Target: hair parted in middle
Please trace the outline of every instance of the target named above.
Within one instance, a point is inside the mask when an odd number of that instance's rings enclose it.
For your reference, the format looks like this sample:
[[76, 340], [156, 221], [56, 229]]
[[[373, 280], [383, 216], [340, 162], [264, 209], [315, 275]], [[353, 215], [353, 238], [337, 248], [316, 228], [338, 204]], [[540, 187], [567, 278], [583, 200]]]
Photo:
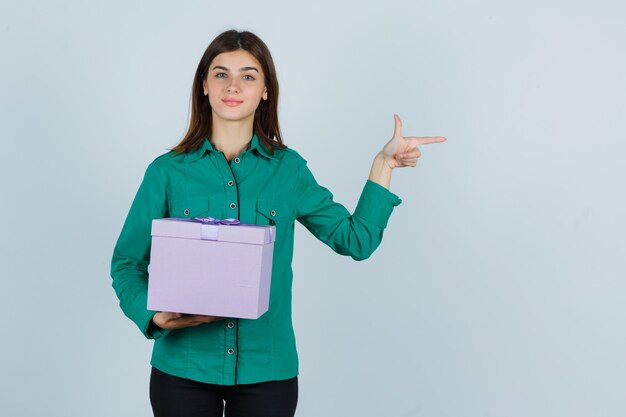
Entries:
[[178, 153], [192, 152], [200, 147], [206, 138], [210, 136], [212, 131], [212, 112], [209, 100], [203, 93], [203, 82], [208, 75], [210, 65], [214, 58], [221, 53], [244, 50], [251, 54], [261, 65], [264, 74], [268, 95], [267, 100], [261, 100], [255, 112], [253, 126], [253, 130], [259, 139], [272, 154], [274, 149], [286, 148], [282, 140], [278, 118], [278, 106], [279, 86], [274, 63], [269, 50], [265, 43], [256, 35], [248, 31], [239, 31], [232, 29], [221, 33], [211, 42], [205, 51], [198, 65], [194, 78], [191, 97], [191, 112], [188, 129], [181, 142], [172, 149]]

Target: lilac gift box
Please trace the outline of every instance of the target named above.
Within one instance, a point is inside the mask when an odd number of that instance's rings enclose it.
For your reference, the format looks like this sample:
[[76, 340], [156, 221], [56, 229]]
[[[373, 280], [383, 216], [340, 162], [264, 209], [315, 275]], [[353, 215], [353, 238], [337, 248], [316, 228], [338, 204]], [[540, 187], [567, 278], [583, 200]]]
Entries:
[[165, 218], [152, 220], [152, 239], [148, 286], [148, 310], [210, 315], [224, 317], [256, 319], [268, 310], [275, 231], [275, 227], [250, 224], [228, 224], [231, 219], [219, 220], [210, 218], [198, 219]]

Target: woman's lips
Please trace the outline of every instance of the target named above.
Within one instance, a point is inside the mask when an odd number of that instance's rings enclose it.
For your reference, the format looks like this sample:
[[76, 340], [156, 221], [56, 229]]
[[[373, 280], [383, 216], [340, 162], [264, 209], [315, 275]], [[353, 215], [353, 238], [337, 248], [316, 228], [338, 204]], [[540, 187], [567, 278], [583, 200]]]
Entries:
[[242, 103], [242, 101], [234, 100], [223, 100], [224, 103], [228, 106], [233, 107], [238, 105]]

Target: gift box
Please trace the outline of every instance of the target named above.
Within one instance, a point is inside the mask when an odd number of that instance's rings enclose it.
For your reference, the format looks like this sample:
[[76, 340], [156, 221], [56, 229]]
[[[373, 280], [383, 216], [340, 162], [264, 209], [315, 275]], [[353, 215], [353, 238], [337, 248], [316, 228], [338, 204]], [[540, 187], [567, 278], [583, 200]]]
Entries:
[[179, 218], [153, 219], [151, 232], [152, 238], [148, 286], [148, 310], [163, 311], [240, 318], [256, 319], [268, 310], [275, 234], [275, 226], [244, 224], [234, 219], [221, 220], [210, 218], [183, 219]]

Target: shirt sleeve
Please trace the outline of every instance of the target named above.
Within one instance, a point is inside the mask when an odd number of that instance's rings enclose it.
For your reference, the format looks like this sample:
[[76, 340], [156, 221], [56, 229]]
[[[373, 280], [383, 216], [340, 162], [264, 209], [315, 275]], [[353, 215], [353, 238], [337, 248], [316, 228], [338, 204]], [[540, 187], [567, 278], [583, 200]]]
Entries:
[[170, 332], [150, 324], [155, 312], [147, 309], [148, 266], [150, 257], [151, 241], [151, 227], [152, 219], [166, 217], [168, 211], [166, 189], [158, 167], [153, 164], [148, 166], [141, 184], [133, 201], [113, 252], [111, 268], [112, 285], [120, 302], [120, 306], [126, 316], [132, 320], [139, 328], [147, 339], [156, 339]]
[[365, 184], [356, 207], [352, 216], [342, 204], [334, 201], [332, 193], [326, 188], [318, 184], [305, 162], [298, 173], [296, 207], [298, 221], [304, 226], [315, 236], [339, 254], [350, 256], [355, 260], [363, 260], [368, 258], [381, 243], [384, 230], [394, 207], [401, 203], [401, 199], [386, 188], [368, 179]]

